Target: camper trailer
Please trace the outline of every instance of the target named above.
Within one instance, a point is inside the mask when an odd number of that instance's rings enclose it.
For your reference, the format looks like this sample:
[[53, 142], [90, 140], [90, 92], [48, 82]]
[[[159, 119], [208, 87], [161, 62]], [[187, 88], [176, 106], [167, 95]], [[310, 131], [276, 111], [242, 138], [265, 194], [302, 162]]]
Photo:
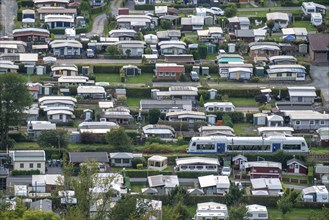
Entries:
[[312, 13], [311, 16], [311, 22], [313, 26], [318, 26], [322, 24], [323, 23], [323, 19], [321, 14], [319, 13]]
[[303, 2], [301, 8], [302, 12], [303, 10], [304, 15], [311, 15], [313, 13], [321, 13], [323, 15], [327, 14], [326, 13], [326, 7], [323, 5], [312, 2]]

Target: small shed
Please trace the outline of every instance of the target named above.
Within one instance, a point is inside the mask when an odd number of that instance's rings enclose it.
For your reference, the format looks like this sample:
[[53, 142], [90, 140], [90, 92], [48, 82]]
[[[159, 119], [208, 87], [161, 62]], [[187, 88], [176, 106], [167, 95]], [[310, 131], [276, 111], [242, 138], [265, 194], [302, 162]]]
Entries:
[[133, 76], [140, 75], [141, 73], [141, 69], [136, 66], [132, 65], [127, 65], [122, 67], [126, 76]]
[[93, 110], [89, 109], [85, 109], [84, 111], [83, 109], [83, 116], [85, 121], [91, 121], [93, 117]]
[[253, 114], [253, 124], [257, 126], [262, 126], [266, 125], [267, 117], [269, 115], [262, 113], [255, 113], [257, 114]]
[[217, 116], [213, 114], [209, 114], [207, 115], [208, 121], [208, 123], [211, 125], [215, 125], [216, 121], [216, 118]]
[[266, 117], [267, 121], [267, 126], [270, 127], [276, 127], [283, 126], [283, 124], [284, 120], [282, 116], [276, 115], [269, 115]]
[[209, 89], [208, 91], [209, 95], [209, 99], [211, 100], [215, 100], [216, 99], [217, 93], [218, 91], [215, 89]]
[[36, 74], [39, 75], [44, 75], [46, 73], [46, 69], [45, 66], [36, 66]]
[[237, 167], [241, 170], [243, 169], [244, 165], [244, 163], [248, 161], [247, 157], [244, 156], [240, 154], [235, 156], [232, 159], [232, 161], [235, 167]]
[[123, 97], [126, 98], [126, 89], [116, 89], [115, 92], [117, 98]]
[[229, 43], [228, 46], [228, 53], [235, 53], [236, 49], [236, 45], [233, 43]]
[[308, 167], [307, 167], [306, 163], [295, 158], [294, 158], [287, 161], [287, 171], [288, 173], [301, 174], [307, 175], [308, 171]]
[[153, 156], [149, 158], [148, 159], [148, 169], [163, 170], [167, 168], [167, 162], [168, 164], [167, 157], [156, 155]]
[[88, 66], [82, 66], [82, 75], [87, 76], [89, 75], [89, 71], [90, 67]]
[[255, 67], [255, 72], [256, 76], [264, 76], [265, 71], [264, 68], [264, 67], [257, 66], [259, 67]]
[[201, 69], [202, 71], [202, 75], [209, 75], [209, 67], [202, 67]]

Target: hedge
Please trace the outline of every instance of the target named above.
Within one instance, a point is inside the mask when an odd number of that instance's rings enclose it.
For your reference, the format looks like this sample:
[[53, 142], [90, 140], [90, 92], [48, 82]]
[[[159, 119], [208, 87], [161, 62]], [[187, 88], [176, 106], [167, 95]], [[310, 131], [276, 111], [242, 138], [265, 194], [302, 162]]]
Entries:
[[151, 98], [151, 88], [133, 88], [129, 87], [127, 88], [126, 89], [126, 96], [129, 97], [143, 98], [144, 99]]
[[49, 32], [55, 34], [61, 34], [61, 35], [65, 34], [65, 29], [49, 29]]
[[223, 116], [226, 115], [227, 115], [231, 118], [233, 123], [240, 123], [244, 121], [244, 114], [241, 112], [212, 112], [210, 113], [216, 115], [216, 118], [220, 120], [223, 120]]
[[12, 172], [12, 176], [25, 175], [36, 175], [40, 174], [40, 170], [13, 170]]
[[147, 170], [126, 170], [125, 173], [125, 175], [130, 177], [131, 178], [141, 178], [149, 176], [158, 175], [162, 174], [165, 175], [172, 175], [172, 171], [163, 171]]
[[309, 166], [308, 168], [308, 172], [307, 177], [308, 185], [310, 185], [314, 184], [314, 168], [313, 166]]
[[148, 5], [144, 4], [146, 5], [135, 5], [134, 8], [136, 10], [154, 10], [155, 9], [155, 5]]
[[13, 139], [14, 140], [16, 141], [14, 142], [26, 142], [30, 141], [26, 134], [21, 132], [17, 133], [10, 133], [8, 134], [9, 138]]

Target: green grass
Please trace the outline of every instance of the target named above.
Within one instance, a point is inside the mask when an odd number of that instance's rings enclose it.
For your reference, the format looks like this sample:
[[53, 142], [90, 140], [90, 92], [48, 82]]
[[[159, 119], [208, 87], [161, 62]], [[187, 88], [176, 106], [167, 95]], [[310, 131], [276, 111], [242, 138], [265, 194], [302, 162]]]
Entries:
[[[149, 73], [142, 73], [141, 75], [137, 76], [132, 76], [126, 77], [126, 83], [129, 84], [146, 84], [151, 83], [153, 78], [153, 74]], [[114, 74], [98, 73], [93, 74], [96, 76], [96, 81], [100, 82], [100, 81], [104, 82], [115, 83], [120, 83], [120, 78], [119, 74]]]
[[303, 180], [307, 180], [307, 176], [305, 175], [298, 175], [286, 174], [282, 174], [282, 177], [285, 178], [290, 178]]
[[[312, 212], [317, 212], [315, 213], [322, 212], [322, 210], [320, 209], [304, 209], [296, 208], [291, 211], [292, 212], [287, 213], [284, 219], [285, 220], [307, 220], [312, 214]], [[272, 208], [268, 208], [269, 216], [270, 218], [268, 219], [281, 219], [282, 215], [281, 211], [280, 211], [277, 209]]]
[[317, 29], [312, 25], [310, 21], [296, 21], [290, 26], [293, 27], [304, 27], [308, 30], [306, 31], [316, 31]]
[[128, 96], [127, 101], [127, 103], [129, 107], [139, 107], [140, 103], [140, 101], [142, 97], [140, 98], [134, 98], [130, 97], [130, 99]]
[[324, 153], [329, 153], [329, 148], [325, 147], [310, 147], [310, 151], [313, 153], [323, 154]]
[[[270, 12], [268, 10], [260, 11], [253, 11], [252, 9], [248, 11], [238, 11], [237, 16], [249, 16], [262, 17], [266, 17], [266, 14]], [[301, 14], [301, 11], [299, 10], [287, 10], [281, 11], [277, 9], [272, 9], [271, 12], [281, 12], [295, 14]]]
[[245, 136], [255, 136], [257, 135], [257, 131], [255, 127], [251, 124], [247, 123], [235, 123], [233, 127], [234, 130], [236, 135]]
[[35, 75], [30, 75], [30, 77], [25, 73], [20, 73], [25, 79], [27, 81], [37, 82], [50, 81], [51, 79], [51, 77], [47, 74], [43, 75], [39, 75], [33, 74]]
[[147, 186], [147, 184], [145, 183], [140, 183], [132, 182], [130, 183], [131, 187], [131, 191], [134, 192], [138, 192], [140, 193], [142, 188], [148, 187]]
[[232, 97], [227, 100], [230, 102], [232, 102], [237, 108], [237, 106], [242, 107], [247, 107], [251, 106], [256, 107], [258, 106], [258, 104], [255, 100], [254, 98], [238, 98]]

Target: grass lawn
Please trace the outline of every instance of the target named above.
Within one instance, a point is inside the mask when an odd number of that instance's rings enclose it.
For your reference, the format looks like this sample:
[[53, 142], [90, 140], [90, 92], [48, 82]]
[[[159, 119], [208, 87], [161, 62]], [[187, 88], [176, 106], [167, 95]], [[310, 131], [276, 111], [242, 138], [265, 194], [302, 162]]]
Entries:
[[132, 182], [130, 183], [131, 187], [131, 191], [133, 192], [137, 192], [140, 193], [142, 188], [148, 187], [147, 186], [147, 184], [145, 183], [140, 183]]
[[[284, 219], [285, 220], [306, 220], [311, 216], [313, 212], [316, 213], [323, 211], [320, 209], [296, 209], [298, 208], [294, 209], [291, 212], [287, 213]], [[268, 219], [273, 219], [273, 220], [277, 219], [281, 219], [282, 216], [280, 211], [277, 209], [272, 208], [268, 208], [269, 216], [270, 218]]]
[[[153, 78], [153, 74], [149, 73], [142, 73], [142, 74], [138, 76], [134, 76], [126, 77], [127, 81], [125, 82], [128, 84], [137, 84], [141, 83], [144, 84], [151, 83]], [[96, 81], [100, 82], [119, 83], [120, 83], [120, 78], [119, 74], [114, 74], [98, 73], [93, 74], [96, 76]]]
[[30, 75], [30, 77], [25, 73], [20, 73], [20, 75], [22, 75], [25, 79], [26, 81], [39, 82], [46, 81], [50, 81], [52, 80], [50, 76], [48, 74], [44, 75], [39, 75], [33, 74], [35, 75]]
[[140, 101], [142, 97], [140, 98], [134, 98], [130, 97], [130, 99], [128, 96], [127, 101], [127, 103], [129, 107], [138, 107], [140, 105]]
[[329, 153], [329, 148], [325, 147], [310, 147], [310, 151], [313, 153], [321, 154], [325, 153]]
[[[266, 14], [270, 12], [268, 10], [260, 11], [253, 11], [252, 9], [249, 11], [238, 11], [237, 16], [247, 16], [245, 15], [251, 16], [262, 17], [266, 17]], [[281, 12], [295, 14], [301, 14], [301, 11], [299, 10], [287, 10], [281, 11], [277, 9], [271, 9], [271, 12]]]
[[295, 27], [304, 27], [308, 30], [306, 31], [316, 31], [316, 28], [312, 25], [310, 21], [296, 21], [290, 26]]
[[245, 136], [253, 136], [257, 135], [257, 131], [256, 129], [252, 124], [248, 123], [235, 123], [233, 127], [234, 131], [235, 131], [236, 135]]
[[258, 106], [258, 104], [255, 100], [254, 98], [236, 98], [234, 97], [230, 98], [230, 96], [228, 101], [233, 103], [235, 106], [244, 107], [254, 106]]
[[307, 176], [302, 175], [298, 175], [286, 174], [282, 174], [282, 177], [285, 178], [290, 178], [303, 180], [307, 180]]

